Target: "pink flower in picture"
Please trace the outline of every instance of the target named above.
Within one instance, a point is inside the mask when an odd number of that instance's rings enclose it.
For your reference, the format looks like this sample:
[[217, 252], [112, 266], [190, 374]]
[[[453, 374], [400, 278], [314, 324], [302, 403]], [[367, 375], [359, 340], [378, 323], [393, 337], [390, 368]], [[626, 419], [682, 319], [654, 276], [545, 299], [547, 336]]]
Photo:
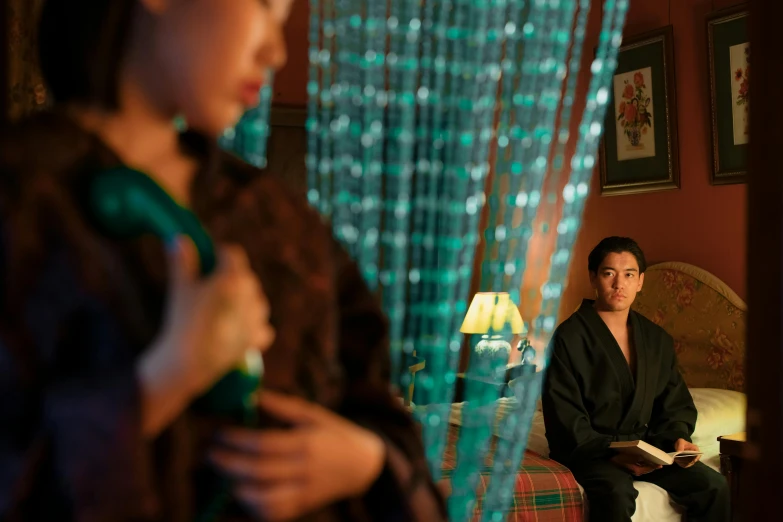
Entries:
[[632, 80], [624, 79], [622, 99], [617, 107], [617, 120], [621, 126], [624, 135], [632, 147], [645, 147], [642, 143], [642, 137], [649, 126], [652, 129], [651, 94], [646, 91], [646, 84], [644, 75], [642, 71], [633, 72]]
[[636, 122], [637, 118], [637, 109], [634, 104], [628, 103], [625, 107], [623, 114], [625, 120], [632, 123]]
[[639, 88], [644, 88], [645, 86], [644, 78], [641, 72], [636, 72], [634, 75], [634, 85]]
[[741, 82], [736, 102], [737, 106], [743, 105], [747, 106], [749, 102], [749, 70], [750, 66], [749, 51], [749, 47], [746, 51], [746, 61], [747, 65], [743, 68], [739, 68], [735, 71], [734, 76], [735, 82]]

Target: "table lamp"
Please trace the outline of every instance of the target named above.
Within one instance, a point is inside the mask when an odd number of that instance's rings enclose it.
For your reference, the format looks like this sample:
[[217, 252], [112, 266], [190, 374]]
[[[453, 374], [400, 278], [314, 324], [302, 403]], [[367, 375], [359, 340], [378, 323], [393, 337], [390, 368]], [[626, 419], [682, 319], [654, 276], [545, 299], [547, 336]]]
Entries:
[[459, 332], [467, 334], [481, 334], [483, 338], [476, 344], [474, 352], [480, 359], [490, 357], [496, 360], [500, 358], [504, 359], [503, 370], [511, 351], [511, 345], [504, 336], [509, 334], [513, 335], [523, 333], [524, 329], [524, 323], [517, 307], [507, 292], [480, 292], [474, 296]]

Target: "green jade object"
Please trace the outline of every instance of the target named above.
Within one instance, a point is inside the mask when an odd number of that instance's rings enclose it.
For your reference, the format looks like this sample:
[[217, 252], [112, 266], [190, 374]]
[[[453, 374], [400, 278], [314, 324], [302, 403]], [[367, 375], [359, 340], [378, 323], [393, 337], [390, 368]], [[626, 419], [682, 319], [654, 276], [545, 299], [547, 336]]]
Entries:
[[[154, 234], [170, 245], [178, 236], [185, 235], [192, 240], [199, 255], [201, 276], [208, 276], [216, 267], [216, 255], [213, 242], [194, 214], [180, 205], [162, 188], [144, 173], [127, 167], [120, 167], [97, 175], [92, 186], [91, 197], [93, 210], [101, 226], [113, 237], [124, 238], [137, 237], [146, 234]], [[249, 350], [245, 360], [240, 366], [226, 375], [206, 393], [195, 401], [194, 406], [197, 410], [217, 416], [229, 418], [233, 421], [248, 426], [253, 426], [256, 420], [255, 408], [252, 402], [253, 394], [260, 388], [263, 366], [260, 351]]]

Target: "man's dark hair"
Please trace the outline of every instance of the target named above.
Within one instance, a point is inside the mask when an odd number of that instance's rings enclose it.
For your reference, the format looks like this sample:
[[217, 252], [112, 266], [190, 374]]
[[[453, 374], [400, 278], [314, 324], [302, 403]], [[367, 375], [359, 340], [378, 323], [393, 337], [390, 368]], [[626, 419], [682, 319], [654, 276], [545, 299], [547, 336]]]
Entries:
[[40, 67], [49, 92], [56, 103], [79, 103], [98, 106], [110, 110], [118, 109], [118, 89], [120, 68], [125, 58], [137, 0], [45, 0], [38, 25], [38, 50]]
[[640, 274], [646, 271], [647, 265], [643, 251], [633, 239], [625, 237], [612, 236], [601, 240], [597, 246], [592, 250], [588, 257], [588, 268], [589, 272], [596, 273], [604, 259], [611, 253], [619, 253], [628, 252], [634, 256], [639, 266], [639, 270]]

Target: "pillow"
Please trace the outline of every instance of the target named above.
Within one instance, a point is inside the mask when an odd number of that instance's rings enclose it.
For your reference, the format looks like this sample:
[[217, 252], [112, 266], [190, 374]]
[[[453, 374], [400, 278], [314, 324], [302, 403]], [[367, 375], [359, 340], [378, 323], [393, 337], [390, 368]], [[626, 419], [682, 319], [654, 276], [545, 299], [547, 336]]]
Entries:
[[[499, 422], [512, 410], [518, 408], [518, 403], [514, 397], [505, 397], [499, 399], [493, 404], [488, 404], [479, 408], [477, 413], [491, 413], [491, 409], [496, 408], [495, 419], [494, 434], [498, 435], [497, 431]], [[462, 410], [465, 403], [461, 402], [452, 404], [449, 419], [449, 423], [454, 425], [463, 426]], [[480, 420], [481, 415], [475, 416], [476, 420]]]
[[694, 444], [698, 445], [705, 455], [705, 459], [717, 456], [719, 452], [719, 446], [718, 437], [745, 431], [745, 419], [747, 404], [746, 397], [744, 393], [729, 390], [706, 388], [690, 388], [690, 392], [698, 413], [696, 426], [692, 438]]
[[536, 411], [534, 415], [528, 440], [527, 445], [527, 449], [544, 457], [549, 457], [549, 450], [548, 441], [546, 438], [543, 414], [542, 411]]
[[[742, 393], [728, 390], [703, 388], [691, 388], [690, 392], [698, 412], [695, 430], [692, 438], [694, 443], [700, 447], [704, 454], [703, 460], [711, 460], [706, 464], [711, 465], [719, 453], [718, 437], [745, 431], [746, 396]], [[542, 412], [538, 408], [534, 415], [526, 448], [547, 458], [549, 453]], [[498, 435], [498, 421], [519, 405], [514, 398], [503, 398], [498, 400], [495, 434]], [[462, 425], [462, 403], [454, 403], [451, 408], [450, 424]]]
[[[719, 451], [718, 437], [744, 431], [745, 427], [746, 397], [743, 393], [727, 390], [703, 388], [691, 388], [690, 392], [698, 412], [696, 425], [692, 439], [694, 443], [700, 447], [704, 454], [703, 461], [713, 467], [717, 466]], [[534, 416], [527, 445], [527, 449], [546, 457], [550, 454], [546, 437], [542, 411], [537, 411]]]

